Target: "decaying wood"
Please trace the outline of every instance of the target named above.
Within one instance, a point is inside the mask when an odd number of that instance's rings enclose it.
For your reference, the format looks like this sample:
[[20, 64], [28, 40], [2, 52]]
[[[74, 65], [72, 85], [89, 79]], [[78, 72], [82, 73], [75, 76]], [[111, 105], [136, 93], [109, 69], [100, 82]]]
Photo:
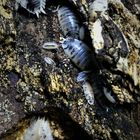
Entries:
[[[53, 41], [58, 43], [63, 35], [62, 34], [58, 22], [57, 13], [52, 11], [57, 7], [52, 6], [50, 1], [45, 10], [46, 15], [40, 14], [39, 18], [29, 13], [24, 9], [15, 10], [15, 1], [3, 0], [0, 3], [0, 139], [6, 140], [7, 139], [13, 140], [22, 136], [25, 129], [34, 118], [42, 117], [48, 119], [52, 130], [52, 134], [55, 138], [62, 139], [104, 139], [108, 140], [117, 139], [124, 139], [129, 140], [136, 139], [140, 139], [140, 103], [139, 105], [140, 97], [140, 49], [140, 33], [140, 23], [138, 16], [140, 13], [139, 8], [139, 3], [136, 1], [133, 2], [129, 0], [129, 4], [132, 3], [132, 10], [125, 0], [119, 1], [121, 0], [109, 0], [109, 5], [107, 13], [124, 35], [128, 43], [130, 51], [127, 57], [127, 70], [120, 68], [118, 63], [114, 64], [107, 52], [101, 55], [96, 54], [96, 58], [103, 73], [97, 79], [93, 77], [93, 86], [95, 101], [94, 105], [89, 105], [84, 95], [81, 84], [76, 82], [76, 77], [79, 71], [64, 53], [61, 47], [56, 51], [47, 51], [42, 48], [43, 43]], [[69, 0], [70, 4], [74, 6], [73, 10], [77, 9], [77, 13], [81, 13], [85, 25], [88, 29], [90, 34], [89, 38], [93, 39], [92, 37], [91, 26], [96, 21], [88, 21], [88, 7], [91, 1], [81, 0]], [[102, 20], [104, 37], [107, 41], [105, 45], [116, 46], [119, 36], [109, 22]], [[104, 85], [110, 88], [116, 101], [115, 104], [108, 101], [100, 88]], [[46, 64], [44, 58], [46, 57], [52, 58], [56, 65]], [[91, 47], [94, 47], [94, 45], [91, 40]]]

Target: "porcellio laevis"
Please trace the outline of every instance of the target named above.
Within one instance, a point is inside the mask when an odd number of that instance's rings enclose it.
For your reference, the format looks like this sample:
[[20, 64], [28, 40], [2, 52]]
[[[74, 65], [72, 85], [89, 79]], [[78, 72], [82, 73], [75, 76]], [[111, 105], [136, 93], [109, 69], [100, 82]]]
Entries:
[[66, 54], [75, 64], [76, 66], [82, 70], [87, 71], [92, 71], [95, 63], [94, 59], [94, 55], [93, 53], [85, 43], [77, 39], [71, 38], [66, 38], [62, 44], [62, 46]]
[[65, 37], [70, 37], [83, 39], [84, 37], [84, 30], [83, 26], [81, 26], [80, 27], [79, 22], [76, 16], [71, 9], [70, 9], [67, 7], [63, 6], [59, 8], [58, 11], [58, 17], [61, 29]]

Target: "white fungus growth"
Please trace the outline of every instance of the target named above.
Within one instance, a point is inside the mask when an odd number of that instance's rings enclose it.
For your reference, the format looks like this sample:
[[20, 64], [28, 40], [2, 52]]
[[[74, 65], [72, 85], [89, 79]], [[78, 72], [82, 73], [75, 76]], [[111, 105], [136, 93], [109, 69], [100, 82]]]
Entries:
[[134, 85], [136, 86], [138, 84], [139, 80], [138, 77], [139, 79], [137, 68], [137, 66], [135, 62], [133, 65], [133, 75]]
[[103, 49], [104, 45], [104, 40], [102, 34], [102, 28], [100, 19], [97, 19], [93, 25], [93, 27], [92, 32], [94, 37], [93, 38], [93, 42], [95, 49], [95, 51], [98, 55], [98, 51], [101, 49]]
[[106, 0], [96, 0], [92, 3], [91, 4], [89, 7], [89, 12], [91, 19], [92, 17], [92, 15], [93, 17], [95, 12], [100, 12], [102, 15], [108, 8], [108, 1]]
[[117, 63], [117, 69], [126, 73], [128, 72], [128, 59], [126, 58], [120, 57]]

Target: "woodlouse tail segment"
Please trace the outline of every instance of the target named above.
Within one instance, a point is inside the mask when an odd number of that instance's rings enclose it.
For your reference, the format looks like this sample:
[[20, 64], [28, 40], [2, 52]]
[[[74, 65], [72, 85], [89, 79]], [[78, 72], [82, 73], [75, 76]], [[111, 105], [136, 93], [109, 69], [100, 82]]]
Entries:
[[46, 0], [16, 0], [16, 6], [15, 4], [17, 10], [19, 6], [19, 5], [27, 10], [29, 13], [36, 14], [36, 15], [39, 19], [39, 14], [42, 13], [46, 14], [45, 9], [46, 4]]
[[51, 10], [53, 13], [59, 12], [58, 11], [60, 7], [60, 5], [59, 5], [55, 8], [57, 9]]
[[46, 13], [42, 7], [41, 6], [40, 10], [36, 10], [35, 13], [37, 17], [38, 19], [39, 17], [39, 15], [42, 11], [43, 14], [47, 14]]
[[48, 42], [44, 43], [42, 47], [45, 49], [57, 49], [61, 44], [60, 43], [52, 42]]
[[89, 75], [89, 71], [83, 71], [79, 73], [77, 77], [77, 82], [84, 82], [88, 80]]
[[21, 139], [27, 140], [31, 139], [34, 140], [38, 140], [36, 139], [41, 140], [54, 140], [51, 127], [50, 128], [50, 123], [47, 119], [46, 121], [45, 118], [39, 118], [36, 120], [32, 121], [30, 125], [26, 130], [24, 133], [22, 138]]
[[38, 19], [39, 17], [39, 12], [37, 10], [35, 13], [37, 17]]
[[40, 10], [43, 14], [47, 14], [46, 13], [42, 7]]

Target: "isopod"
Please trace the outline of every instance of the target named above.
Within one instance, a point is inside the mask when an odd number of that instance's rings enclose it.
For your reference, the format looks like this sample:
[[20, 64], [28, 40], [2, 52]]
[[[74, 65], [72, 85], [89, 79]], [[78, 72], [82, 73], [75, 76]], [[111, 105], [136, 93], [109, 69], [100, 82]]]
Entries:
[[16, 0], [16, 9], [17, 9], [19, 5], [24, 8], [29, 12], [33, 14], [34, 14], [38, 15], [36, 16], [39, 17], [39, 15], [41, 12], [45, 14], [47, 13], [44, 11], [46, 3], [46, 0]]
[[73, 11], [68, 8], [68, 7], [63, 6], [59, 8], [58, 11], [58, 17], [61, 29], [64, 35], [64, 36], [68, 37], [72, 37], [77, 39], [80, 38], [82, 40], [84, 37], [84, 30], [83, 26], [80, 26], [79, 21], [78, 21], [76, 16]]

